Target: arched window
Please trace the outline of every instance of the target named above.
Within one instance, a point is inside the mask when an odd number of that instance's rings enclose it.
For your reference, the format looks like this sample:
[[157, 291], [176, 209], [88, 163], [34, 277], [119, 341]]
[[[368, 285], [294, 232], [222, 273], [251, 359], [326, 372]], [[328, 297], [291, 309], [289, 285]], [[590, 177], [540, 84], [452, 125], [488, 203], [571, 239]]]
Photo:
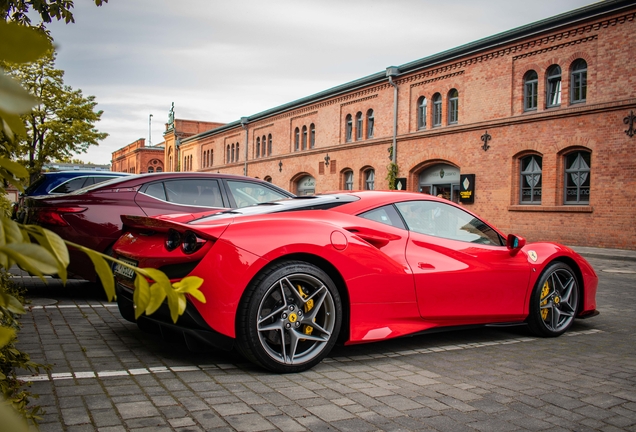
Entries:
[[229, 164], [231, 160], [231, 155], [230, 146], [228, 143], [226, 151], [226, 163], [228, 163]]
[[375, 174], [373, 169], [368, 169], [365, 173], [365, 190], [374, 190], [374, 180]]
[[589, 204], [590, 190], [591, 153], [583, 151], [576, 151], [565, 155], [565, 196], [564, 200], [565, 204]]
[[315, 130], [315, 125], [312, 123], [310, 126], [310, 148], [315, 148], [315, 139], [316, 135]]
[[148, 173], [152, 173], [154, 172], [154, 168], [152, 167], [148, 167]]
[[163, 172], [163, 168], [161, 167], [157, 167], [156, 170], [156, 172]]
[[571, 89], [571, 103], [582, 103], [586, 101], [587, 79], [587, 63], [582, 59], [578, 59], [572, 64], [571, 71], [571, 81], [570, 85]]
[[363, 123], [362, 114], [363, 113], [359, 112], [356, 115], [356, 140], [361, 140], [363, 136]]
[[268, 136], [268, 141], [267, 154], [268, 156], [272, 154], [272, 136], [270, 133]]
[[448, 95], [448, 124], [458, 124], [458, 91], [455, 89], [451, 89]]
[[256, 142], [255, 154], [255, 158], [259, 158], [260, 157], [260, 153], [261, 143], [260, 137], [257, 137]]
[[343, 173], [344, 179], [344, 190], [353, 190], [353, 172], [352, 170], [348, 170]]
[[345, 140], [347, 142], [351, 142], [352, 140], [352, 117], [349, 113], [346, 117], [346, 121]]
[[374, 111], [370, 108], [367, 112], [367, 139], [369, 139], [373, 138], [374, 132]]
[[240, 154], [239, 149], [240, 146], [239, 143], [236, 143], [236, 153], [235, 162], [238, 162], [240, 158]]
[[423, 96], [418, 99], [417, 106], [417, 125], [418, 129], [426, 129], [427, 102], [427, 99]]
[[299, 128], [296, 128], [295, 131], [295, 148], [294, 146], [295, 151], [298, 151], [300, 148], [300, 132]]
[[267, 176], [263, 179], [267, 182], [271, 183], [272, 182], [272, 178], [271, 176]]
[[521, 193], [520, 200], [521, 204], [541, 204], [542, 176], [542, 157], [535, 155], [530, 155], [521, 159], [521, 177], [520, 181], [521, 189]]
[[262, 142], [261, 153], [261, 157], [263, 157], [267, 156], [266, 139], [267, 141], [266, 135], [262, 136]]
[[234, 162], [235, 160], [235, 144], [232, 144], [231, 153], [231, 161]]
[[441, 126], [442, 120], [442, 98], [440, 94], [436, 93], [433, 97], [433, 127], [436, 127]]
[[214, 164], [214, 150], [210, 150], [209, 153], [209, 166], [213, 166]]
[[546, 107], [555, 107], [560, 106], [561, 100], [561, 68], [557, 65], [553, 65], [547, 70], [546, 87]]
[[529, 70], [524, 76], [524, 111], [537, 110], [537, 102], [538, 74], [533, 70]]
[[306, 150], [307, 148], [307, 143], [308, 137], [307, 128], [308, 127], [304, 126], [302, 128], [302, 150]]

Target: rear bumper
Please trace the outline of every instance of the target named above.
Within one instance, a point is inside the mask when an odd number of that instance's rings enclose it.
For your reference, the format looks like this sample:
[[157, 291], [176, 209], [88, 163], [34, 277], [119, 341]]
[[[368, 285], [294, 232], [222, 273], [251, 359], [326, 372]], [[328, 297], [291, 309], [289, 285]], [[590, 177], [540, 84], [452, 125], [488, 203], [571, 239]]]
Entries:
[[168, 342], [183, 343], [192, 351], [209, 351], [211, 347], [229, 351], [234, 347], [234, 339], [219, 333], [208, 326], [196, 309], [188, 302], [185, 312], [178, 319], [176, 324], [172, 322], [169, 309], [166, 302], [151, 316], [141, 315], [136, 321], [133, 300], [133, 291], [117, 282], [116, 290], [117, 294], [117, 301], [120, 312], [126, 320], [136, 323], [142, 331], [158, 335]]

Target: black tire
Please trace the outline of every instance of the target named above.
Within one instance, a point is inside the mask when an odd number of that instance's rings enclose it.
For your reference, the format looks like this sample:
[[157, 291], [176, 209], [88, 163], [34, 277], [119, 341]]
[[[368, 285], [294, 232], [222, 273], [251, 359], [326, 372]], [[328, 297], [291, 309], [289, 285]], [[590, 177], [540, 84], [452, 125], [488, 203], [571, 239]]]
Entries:
[[342, 320], [342, 304], [337, 288], [329, 276], [321, 269], [311, 264], [299, 261], [286, 261], [270, 267], [256, 277], [248, 287], [242, 299], [237, 312], [237, 338], [236, 342], [239, 352], [249, 360], [264, 368], [277, 373], [292, 373], [307, 370], [319, 363], [330, 352], [338, 337]]
[[555, 337], [561, 335], [573, 324], [579, 305], [580, 291], [577, 278], [570, 266], [561, 262], [554, 262], [546, 267], [537, 281], [531, 297], [528, 321], [528, 326], [533, 333], [542, 337]]

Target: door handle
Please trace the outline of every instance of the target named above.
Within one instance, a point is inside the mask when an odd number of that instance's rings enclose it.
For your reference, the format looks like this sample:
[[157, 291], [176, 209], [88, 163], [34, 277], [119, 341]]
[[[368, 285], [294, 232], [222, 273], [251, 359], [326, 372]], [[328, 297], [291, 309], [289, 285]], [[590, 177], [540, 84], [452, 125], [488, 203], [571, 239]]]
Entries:
[[418, 267], [421, 269], [434, 269], [436, 268], [432, 265], [427, 263], [419, 262], [418, 263]]

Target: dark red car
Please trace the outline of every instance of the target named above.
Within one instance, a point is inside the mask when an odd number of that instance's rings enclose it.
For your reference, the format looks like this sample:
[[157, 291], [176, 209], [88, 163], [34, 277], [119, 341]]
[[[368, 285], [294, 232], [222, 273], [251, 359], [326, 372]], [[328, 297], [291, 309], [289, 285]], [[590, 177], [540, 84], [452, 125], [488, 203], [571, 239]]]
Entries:
[[[109, 253], [111, 247], [122, 233], [121, 215], [153, 216], [167, 214], [187, 214], [227, 208], [239, 208], [289, 197], [294, 195], [270, 183], [257, 179], [243, 176], [208, 173], [182, 172], [158, 173], [134, 175], [108, 181], [67, 194], [52, 196], [30, 197], [26, 199], [27, 223], [40, 225], [58, 234], [64, 239], [103, 253]], [[94, 281], [96, 276], [92, 263], [84, 253], [69, 248], [71, 261], [68, 270], [70, 274]]]

